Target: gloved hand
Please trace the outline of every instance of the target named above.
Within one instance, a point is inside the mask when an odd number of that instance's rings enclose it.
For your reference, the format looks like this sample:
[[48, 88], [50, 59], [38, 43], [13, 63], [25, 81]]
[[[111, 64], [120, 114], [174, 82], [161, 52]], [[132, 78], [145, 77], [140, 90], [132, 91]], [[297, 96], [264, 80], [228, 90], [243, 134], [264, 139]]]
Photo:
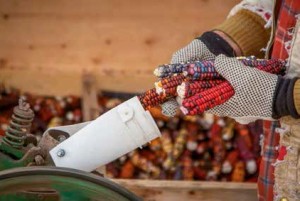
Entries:
[[[209, 51], [209, 50], [206, 46], [202, 41], [198, 39], [194, 39], [192, 42], [183, 48], [177, 51], [172, 55], [171, 64], [176, 63], [181, 63], [189, 61], [202, 60], [210, 60], [215, 58], [215, 55]], [[176, 115], [176, 112], [179, 107], [179, 106], [175, 99], [171, 99], [161, 105], [163, 115], [172, 117]]]
[[[215, 59], [216, 55], [220, 54], [224, 54], [228, 56], [234, 56], [234, 52], [231, 46], [221, 37], [217, 34], [213, 32], [206, 32], [200, 37], [195, 39], [190, 43], [188, 45], [177, 51], [172, 55], [171, 63], [181, 63], [189, 61], [204, 60], [211, 60]], [[178, 106], [179, 106], [175, 99], [171, 99], [161, 105], [162, 109], [162, 113], [167, 116], [175, 116]]]
[[229, 58], [223, 55], [221, 55], [215, 58], [215, 68], [226, 80], [230, 82], [235, 91], [235, 95], [223, 104], [215, 107], [206, 112], [220, 116], [227, 116], [232, 118], [239, 122], [244, 124], [249, 123], [258, 119], [273, 120], [272, 116], [273, 112], [273, 106], [276, 94], [275, 93], [278, 85], [279, 79], [278, 75], [271, 74], [252, 68], [245, 66], [240, 62], [234, 58]]
[[234, 58], [229, 58], [223, 55], [221, 55], [216, 57], [214, 64], [215, 70], [231, 84], [235, 92], [234, 96], [224, 103], [206, 111], [219, 116], [228, 116], [243, 124], [249, 123], [258, 119], [271, 120], [278, 119], [282, 117], [290, 115], [294, 118], [299, 118], [300, 116], [297, 111], [294, 98], [295, 90], [295, 83], [297, 83], [298, 79], [297, 77], [292, 79], [286, 78], [272, 74], [253, 68], [246, 66], [241, 62]]
[[176, 63], [181, 63], [189, 61], [204, 60], [211, 60], [215, 58], [216, 56], [215, 54], [211, 53], [207, 46], [199, 39], [194, 39], [191, 43], [181, 49], [177, 51], [172, 55], [171, 64]]

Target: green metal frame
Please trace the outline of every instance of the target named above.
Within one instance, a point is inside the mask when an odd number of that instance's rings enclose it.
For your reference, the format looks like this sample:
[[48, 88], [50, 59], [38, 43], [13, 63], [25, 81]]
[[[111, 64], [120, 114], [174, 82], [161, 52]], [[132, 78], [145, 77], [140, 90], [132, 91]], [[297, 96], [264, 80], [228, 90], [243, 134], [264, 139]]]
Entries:
[[[138, 201], [143, 200], [119, 185], [109, 180], [99, 176], [81, 171], [66, 168], [48, 167], [25, 167], [23, 168], [16, 168], [0, 172], [0, 200], [11, 201], [39, 200], [48, 201], [90, 201]], [[30, 192], [36, 192], [31, 194]]]

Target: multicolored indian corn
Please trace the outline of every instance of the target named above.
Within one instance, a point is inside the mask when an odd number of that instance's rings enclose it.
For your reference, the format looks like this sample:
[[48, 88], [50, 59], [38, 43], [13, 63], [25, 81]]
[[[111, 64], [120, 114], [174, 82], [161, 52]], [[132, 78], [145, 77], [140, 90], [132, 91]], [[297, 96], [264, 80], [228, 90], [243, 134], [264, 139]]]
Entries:
[[177, 86], [181, 84], [186, 78], [185, 76], [181, 74], [182, 75], [177, 75], [170, 77], [164, 78], [157, 82], [155, 82], [155, 84], [156, 92], [159, 94], [163, 94], [168, 97], [173, 97], [177, 95], [176, 92]]
[[177, 93], [179, 97], [183, 99], [186, 98], [190, 97], [198, 93], [213, 87], [218, 85], [222, 83], [224, 81], [222, 80], [209, 80], [205, 81], [201, 80], [199, 81], [185, 81], [180, 85], [177, 88]]
[[[222, 104], [231, 98], [235, 93], [233, 88], [228, 81], [227, 81], [218, 73], [214, 67], [214, 60], [208, 61], [199, 61], [176, 64], [167, 64], [159, 66], [154, 72], [154, 74], [162, 79], [155, 83], [155, 89], [152, 89], [139, 96], [141, 102], [145, 109], [148, 109], [164, 102], [171, 98], [173, 98], [177, 96], [183, 99], [181, 109], [185, 115], [193, 115], [201, 113], [218, 105]], [[274, 74], [283, 75], [286, 69], [285, 66], [286, 62], [282, 60], [274, 59], [267, 60], [263, 59], [257, 59], [254, 57], [238, 57], [237, 59], [247, 66], [256, 68], [260, 70]]]

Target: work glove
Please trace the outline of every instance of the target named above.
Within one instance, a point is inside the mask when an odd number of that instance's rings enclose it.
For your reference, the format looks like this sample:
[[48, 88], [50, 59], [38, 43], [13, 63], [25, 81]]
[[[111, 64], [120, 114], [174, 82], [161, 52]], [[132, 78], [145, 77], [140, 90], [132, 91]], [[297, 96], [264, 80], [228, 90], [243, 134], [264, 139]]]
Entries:
[[177, 51], [172, 55], [171, 64], [178, 63], [183, 63], [188, 61], [205, 60], [213, 60], [216, 56], [215, 54], [211, 53], [207, 46], [199, 39], [194, 39], [191, 43], [181, 49]]
[[273, 120], [272, 116], [273, 110], [273, 104], [277, 83], [278, 85], [279, 77], [276, 75], [272, 74], [261, 71], [254, 68], [248, 67], [243, 64], [235, 58], [229, 58], [223, 55], [221, 55], [215, 58], [215, 67], [216, 71], [224, 77], [231, 84], [234, 89], [235, 93], [228, 101], [209, 110], [206, 112], [214, 114], [218, 116], [225, 116], [230, 117], [234, 119], [240, 123], [245, 124], [252, 122], [258, 119]]
[[295, 107], [293, 96], [294, 86], [298, 78], [289, 79], [246, 66], [241, 62], [234, 58], [230, 58], [223, 55], [218, 55], [215, 60], [215, 68], [217, 72], [229, 82], [234, 89], [235, 93], [228, 101], [209, 110], [206, 112], [221, 116], [231, 117], [241, 124], [247, 124], [259, 119], [268, 120], [274, 120], [289, 115], [293, 116], [295, 118], [300, 118]]
[[[233, 56], [234, 52], [231, 46], [222, 38], [217, 34], [213, 32], [205, 32], [203, 35], [195, 39], [190, 43], [186, 46], [177, 51], [172, 55], [171, 64], [178, 63], [184, 63], [189, 61], [204, 60], [211, 60], [215, 59], [216, 55], [223, 54], [229, 56]], [[161, 105], [162, 110], [162, 114], [170, 117], [175, 116], [177, 110], [178, 110], [179, 106], [175, 99], [171, 99]]]

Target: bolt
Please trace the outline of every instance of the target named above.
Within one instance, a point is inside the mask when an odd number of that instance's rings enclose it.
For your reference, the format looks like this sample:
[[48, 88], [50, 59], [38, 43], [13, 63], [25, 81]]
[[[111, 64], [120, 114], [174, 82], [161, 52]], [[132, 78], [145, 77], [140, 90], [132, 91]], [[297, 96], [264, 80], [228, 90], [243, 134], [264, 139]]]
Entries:
[[42, 156], [40, 155], [36, 155], [35, 158], [36, 165], [38, 165], [39, 166], [44, 164], [44, 160]]
[[63, 149], [59, 149], [57, 153], [57, 156], [60, 157], [64, 157], [65, 155], [65, 150]]
[[59, 135], [58, 137], [58, 141], [60, 142], [64, 142], [62, 141], [66, 140], [66, 136], [62, 135]]

